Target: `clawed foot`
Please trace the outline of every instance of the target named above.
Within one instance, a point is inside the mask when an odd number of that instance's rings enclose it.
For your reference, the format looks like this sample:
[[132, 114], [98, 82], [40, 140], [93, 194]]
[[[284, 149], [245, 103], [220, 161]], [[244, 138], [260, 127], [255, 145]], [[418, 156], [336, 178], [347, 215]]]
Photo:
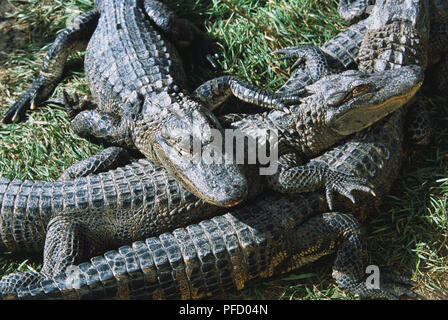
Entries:
[[295, 69], [298, 65], [302, 63], [305, 57], [305, 53], [302, 47], [303, 46], [289, 46], [291, 47], [287, 47], [280, 49], [274, 51], [275, 54], [281, 54], [283, 55], [277, 57], [277, 59], [283, 59], [281, 60], [292, 59], [297, 59], [296, 61], [291, 68], [291, 69]]
[[283, 113], [291, 114], [291, 112], [289, 106], [294, 105], [300, 104], [304, 98], [300, 95], [304, 93], [305, 93], [305, 89], [301, 89], [296, 92], [297, 93], [291, 94], [282, 94], [276, 93], [272, 94], [273, 97], [269, 105], [265, 105], [265, 108], [266, 107], [280, 111], [285, 112]]
[[45, 98], [46, 93], [44, 93], [47, 85], [43, 77], [38, 77], [29, 88], [19, 99], [19, 100], [4, 113], [2, 121], [7, 124], [9, 123], [22, 121], [25, 117], [26, 110], [33, 110], [37, 108]]
[[297, 46], [292, 46], [281, 49], [274, 51], [274, 53], [279, 54], [284, 54], [277, 59], [293, 59], [293, 58], [297, 59], [291, 68], [291, 69], [295, 69], [298, 65], [303, 63], [309, 59], [313, 59], [317, 57], [319, 58], [323, 56], [323, 55], [320, 49], [310, 45], [301, 45]]
[[68, 95], [68, 93], [64, 90], [63, 92], [64, 100], [66, 111], [70, 120], [73, 120], [76, 115], [80, 112], [84, 110], [90, 109], [89, 104], [88, 95], [84, 96], [82, 100], [80, 102], [78, 94], [75, 91], [72, 97]]
[[356, 201], [352, 193], [355, 190], [361, 191], [369, 193], [374, 196], [376, 195], [371, 184], [365, 179], [339, 172], [335, 171], [331, 171], [326, 174], [326, 178], [325, 187], [327, 203], [330, 210], [333, 210], [333, 192], [335, 191], [351, 200], [355, 205]]
[[87, 110], [94, 109], [93, 104], [89, 100], [88, 95], [84, 96], [82, 100], [80, 100], [78, 95], [75, 91], [71, 97], [64, 89], [63, 91], [63, 98], [57, 98], [46, 100], [41, 104], [55, 104], [64, 107], [68, 115], [70, 121], [74, 119], [76, 115], [82, 111]]

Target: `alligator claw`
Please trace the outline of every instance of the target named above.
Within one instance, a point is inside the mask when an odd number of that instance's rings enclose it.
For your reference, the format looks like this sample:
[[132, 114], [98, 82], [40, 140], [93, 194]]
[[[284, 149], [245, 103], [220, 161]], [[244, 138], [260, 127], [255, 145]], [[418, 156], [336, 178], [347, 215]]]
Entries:
[[373, 189], [375, 187], [366, 180], [355, 176], [348, 175], [344, 173], [333, 171], [327, 176], [327, 181], [325, 184], [325, 188], [327, 203], [330, 210], [334, 210], [333, 199], [333, 191], [336, 191], [343, 196], [347, 197], [355, 205], [356, 201], [352, 193], [355, 190], [362, 191], [370, 194], [375, 197], [376, 195]]
[[193, 43], [194, 51], [197, 56], [192, 58], [196, 59], [203, 66], [207, 68], [218, 72], [221, 68], [217, 61], [221, 58], [218, 48], [217, 44], [209, 39], [206, 35], [201, 34]]
[[325, 53], [319, 48], [309, 45], [298, 45], [300, 46], [288, 47], [276, 51], [276, 53], [284, 54], [278, 58], [285, 59], [298, 58], [292, 66], [291, 70], [297, 69], [296, 68], [303, 63], [310, 74], [311, 78], [315, 81], [319, 80], [324, 75], [331, 71], [329, 67]]
[[24, 92], [18, 100], [4, 113], [2, 121], [7, 124], [9, 123], [22, 121], [25, 117], [26, 110], [35, 110], [40, 104], [42, 99], [44, 101], [44, 95], [42, 92], [46, 85], [44, 77], [38, 77], [28, 89], [25, 93]]
[[89, 99], [87, 95], [86, 95], [80, 100], [78, 95], [75, 91], [71, 97], [64, 89], [63, 91], [63, 105], [65, 108], [69, 118], [71, 120], [80, 112], [84, 110], [89, 109]]
[[23, 120], [26, 112], [29, 109], [34, 110], [35, 106], [34, 99], [33, 99], [27, 95], [26, 96], [24, 95], [12, 106], [4, 113], [3, 118], [3, 122], [7, 124], [15, 122], [19, 122]]
[[291, 68], [292, 69], [293, 69], [303, 62], [304, 59], [306, 54], [304, 52], [300, 46], [296, 46], [294, 47], [288, 47], [281, 49], [275, 51], [276, 54], [283, 54], [282, 56], [278, 56], [277, 59], [291, 59], [296, 58], [297, 60], [296, 61]]

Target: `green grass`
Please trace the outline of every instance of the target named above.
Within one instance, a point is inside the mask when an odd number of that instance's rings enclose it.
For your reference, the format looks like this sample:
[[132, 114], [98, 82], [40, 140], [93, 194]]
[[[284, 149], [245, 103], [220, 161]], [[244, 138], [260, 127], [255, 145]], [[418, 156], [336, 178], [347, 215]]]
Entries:
[[[390, 265], [411, 276], [417, 283], [416, 291], [426, 298], [448, 299], [448, 231], [447, 209], [448, 193], [448, 111], [446, 99], [427, 95], [426, 100], [438, 125], [433, 139], [428, 147], [414, 147], [406, 158], [399, 178], [395, 183], [389, 196], [366, 225], [370, 262], [380, 265]], [[223, 55], [222, 66], [226, 74], [233, 74], [265, 88], [274, 90], [280, 87], [290, 74], [289, 64], [275, 59], [274, 50], [285, 46], [309, 43], [319, 46], [346, 26], [336, 15], [337, 0], [307, 0], [263, 1], [249, 0], [203, 1], [195, 0], [181, 1], [169, 0], [168, 4], [181, 16], [194, 21], [220, 43]], [[71, 130], [65, 113], [61, 108], [45, 107], [30, 114], [25, 122], [11, 125], [0, 125], [0, 176], [23, 179], [54, 180], [67, 166], [97, 152], [102, 148], [77, 137]], [[30, 84], [37, 73], [46, 50], [57, 34], [78, 14], [92, 8], [92, 1], [71, 0], [11, 1], [15, 9], [0, 20], [0, 36], [2, 23], [17, 20], [17, 38], [11, 40], [8, 49], [0, 52], [0, 113], [7, 109]], [[348, 298], [336, 285], [331, 277], [331, 268], [334, 256], [328, 256], [313, 264], [278, 278], [254, 284], [242, 291], [223, 296], [234, 299], [325, 299]], [[60, 96], [62, 88], [70, 92], [89, 93], [83, 74], [82, 54], [77, 53], [68, 58], [72, 67], [68, 72], [67, 77], [53, 95]], [[0, 275], [14, 271], [40, 267], [39, 259], [30, 260], [26, 257], [14, 256], [9, 253], [0, 253]], [[195, 85], [206, 79], [204, 72], [199, 72], [190, 79]], [[0, 0], [0, 7], [8, 1]]]

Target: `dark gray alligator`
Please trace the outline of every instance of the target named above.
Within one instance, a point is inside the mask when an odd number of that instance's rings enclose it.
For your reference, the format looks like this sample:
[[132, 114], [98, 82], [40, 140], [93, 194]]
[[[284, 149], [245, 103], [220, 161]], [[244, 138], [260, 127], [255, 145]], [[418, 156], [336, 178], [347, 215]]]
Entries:
[[[57, 284], [59, 289], [69, 297], [75, 297], [78, 293], [80, 298], [111, 297], [129, 298], [132, 297], [153, 297], [158, 298], [165, 297], [188, 297], [188, 293], [183, 285], [185, 283], [182, 271], [182, 263], [178, 264], [168, 265], [168, 257], [170, 257], [168, 248], [171, 248], [170, 242], [164, 242], [162, 247], [156, 244], [167, 238], [163, 235], [158, 239], [154, 238], [146, 241], [146, 247], [139, 243], [133, 246], [133, 248], [140, 246], [139, 252], [146, 256], [145, 248], [154, 243], [157, 253], [149, 252], [154, 259], [147, 260], [150, 266], [152, 261], [153, 268], [144, 269], [143, 267], [138, 271], [139, 266], [134, 264], [130, 259], [124, 260], [124, 257], [129, 257], [133, 255], [128, 246], [119, 250], [119, 255], [114, 252], [108, 253], [107, 261], [110, 266], [115, 266], [115, 261], [117, 261], [119, 266], [123, 261], [127, 267], [126, 270], [122, 268], [118, 271], [115, 267], [112, 268], [112, 275], [110, 272], [106, 275], [102, 273], [103, 279], [101, 283], [104, 287], [99, 286], [98, 277], [88, 264], [83, 264], [82, 270], [75, 268], [70, 271], [68, 278], [63, 274], [57, 277], [57, 282], [48, 281], [37, 285], [20, 289], [22, 295], [26, 298], [32, 289], [32, 295], [42, 298], [44, 292], [49, 293], [48, 297], [59, 296], [60, 292], [53, 285]], [[393, 180], [393, 176], [398, 172], [399, 164], [399, 160], [402, 154], [403, 121], [400, 112], [396, 112], [390, 117], [371, 129], [366, 130], [349, 139], [340, 145], [325, 153], [323, 156], [311, 161], [309, 164], [319, 166], [325, 165], [339, 167], [346, 172], [356, 173], [360, 176], [368, 176], [371, 180], [378, 198], [385, 194]], [[292, 260], [300, 260], [294, 255], [288, 255], [290, 251], [286, 251], [285, 255], [283, 251], [272, 265], [278, 266], [275, 271], [283, 271], [297, 267], [302, 263], [296, 263]], [[268, 276], [272, 274], [263, 272], [256, 275], [245, 273], [243, 275], [236, 273], [233, 279], [233, 284], [229, 284], [229, 288], [240, 287], [244, 282], [254, 278]], [[132, 285], [140, 283], [138, 280], [131, 283], [131, 280], [139, 278], [140, 271], [142, 271], [144, 276], [149, 275], [151, 280], [147, 283], [147, 278], [144, 279], [145, 283], [151, 285], [144, 288]], [[235, 255], [236, 259], [230, 259], [230, 261], [240, 261], [238, 265], [245, 270], [251, 270], [250, 265], [247, 259], [241, 263], [242, 258]], [[302, 241], [308, 242], [303, 237], [299, 237], [292, 240], [287, 239], [281, 243], [287, 246], [291, 244], [293, 248], [295, 243]], [[98, 276], [106, 266], [101, 264], [101, 257], [92, 259], [94, 267], [99, 266]], [[306, 227], [305, 230], [314, 230], [313, 226], [324, 225], [328, 223], [313, 222], [309, 225], [305, 222]], [[199, 297], [202, 295], [195, 295], [197, 286], [187, 283], [188, 287], [192, 289], [191, 297]], [[289, 225], [286, 224], [281, 226], [281, 233], [288, 234], [291, 230]], [[202, 279], [197, 281], [198, 285], [203, 284], [207, 274], [201, 273], [198, 277]], [[241, 252], [246, 246], [243, 239], [236, 250]], [[285, 215], [282, 213], [274, 219], [276, 224]], [[271, 199], [274, 206], [272, 210], [276, 211], [275, 206], [279, 205], [274, 198]], [[174, 269], [180, 272], [174, 275], [172, 266], [180, 268]], [[343, 218], [336, 214], [334, 222]], [[234, 234], [239, 239], [240, 232], [236, 230]], [[210, 237], [204, 236], [201, 240], [209, 241]], [[215, 248], [213, 241], [208, 243], [211, 248]], [[212, 257], [213, 261], [222, 261], [217, 257]], [[321, 195], [317, 198], [322, 202], [324, 197]], [[226, 261], [215, 264], [217, 268]], [[301, 209], [302, 207], [295, 203], [293, 206]], [[256, 230], [268, 230], [261, 226]], [[260, 245], [261, 251], [268, 246]], [[370, 200], [366, 202], [371, 204], [372, 196], [368, 196]], [[244, 214], [240, 215], [237, 211], [237, 217], [244, 217]], [[257, 222], [250, 220], [249, 226]], [[203, 246], [196, 246], [196, 250], [200, 250]], [[187, 227], [188, 231], [194, 228], [195, 226]], [[319, 236], [317, 241], [323, 240], [323, 237]], [[335, 277], [339, 279], [338, 274], [340, 273], [335, 272]], [[213, 283], [214, 279], [210, 279], [207, 283]], [[339, 202], [336, 202], [334, 206], [339, 207]], [[287, 265], [286, 269], [282, 269], [282, 265]], [[207, 264], [200, 259], [200, 264]], [[186, 294], [180, 295], [177, 290]], [[306, 197], [302, 205], [306, 205]], [[203, 294], [211, 294], [209, 290]], [[198, 259], [205, 256], [197, 255]], [[215, 291], [213, 284], [210, 289]], [[301, 218], [303, 214], [299, 214], [297, 217]], [[227, 254], [232, 258], [232, 252]], [[208, 222], [203, 222], [201, 226], [205, 225]], [[290, 81], [294, 83], [294, 76]], [[307, 200], [313, 202], [312, 197]], [[294, 210], [285, 210], [289, 212], [294, 212]], [[194, 239], [201, 239], [200, 235]], [[243, 281], [236, 281], [242, 277]], [[345, 281], [343, 276], [341, 284]], [[41, 289], [43, 284], [46, 289]], [[344, 230], [351, 234], [348, 230], [349, 228]], [[159, 256], [163, 260], [157, 260]], [[184, 270], [192, 271], [192, 268]], [[221, 286], [218, 290], [224, 290]], [[307, 246], [313, 247], [312, 243]], [[139, 262], [147, 261], [140, 259]], [[360, 283], [359, 288], [364, 286]], [[352, 252], [359, 252], [357, 249]], [[317, 222], [321, 218], [316, 218]], [[209, 274], [213, 277], [213, 272]], [[179, 279], [175, 277], [179, 274]], [[384, 297], [384, 292], [380, 295]], [[356, 235], [352, 238], [357, 239]], [[327, 219], [328, 222], [333, 219]], [[312, 236], [311, 239], [317, 239]], [[112, 276], [116, 276], [115, 280]], [[291, 200], [286, 200], [286, 203]], [[137, 276], [134, 278], [128, 277]]]
[[[76, 134], [111, 145], [138, 150], [149, 159], [165, 168], [189, 190], [213, 204], [224, 206], [231, 206], [243, 201], [247, 192], [247, 182], [240, 166], [226, 161], [224, 152], [221, 161], [209, 163], [195, 161], [185, 150], [185, 146], [178, 141], [180, 135], [193, 137], [203, 149], [212, 141], [214, 130], [224, 131], [213, 114], [190, 96], [186, 90], [186, 78], [181, 59], [175, 45], [184, 46], [191, 45], [201, 61], [213, 61], [208, 59], [214, 52], [214, 46], [191, 22], [178, 18], [161, 3], [153, 0], [103, 0], [95, 2], [96, 8], [78, 17], [72, 25], [59, 34], [47, 53], [38, 76], [29, 88], [5, 114], [3, 119], [6, 123], [23, 119], [26, 109], [33, 109], [45, 101], [61, 79], [66, 58], [74, 50], [86, 49], [85, 63], [86, 75], [95, 103], [84, 99], [77, 108], [71, 108], [72, 126]], [[284, 104], [272, 94], [265, 94], [259, 90], [254, 92], [237, 79], [229, 79], [229, 87], [252, 102], [257, 102], [261, 105], [276, 105], [280, 107]]]
[[[319, 214], [298, 224], [307, 214], [310, 203], [313, 212], [327, 211], [323, 194], [309, 194], [298, 198], [269, 198], [261, 205], [250, 206], [168, 233], [123, 247], [116, 251], [111, 251], [72, 268], [66, 272], [38, 284], [20, 288], [18, 295], [23, 298], [183, 298], [197, 298], [232, 288], [242, 288], [248, 280], [270, 276], [276, 272], [290, 270], [315, 259], [323, 252], [338, 251], [333, 274], [341, 286], [352, 292], [357, 292], [372, 297], [391, 297], [391, 292], [367, 291], [361, 280], [362, 267], [348, 268], [346, 257], [359, 262], [360, 244], [355, 245], [358, 241], [356, 222], [350, 216], [334, 213]], [[309, 162], [307, 166], [329, 166], [348, 173], [369, 177], [379, 200], [386, 194], [399, 170], [403, 149], [404, 110], [399, 110], [372, 127], [357, 134]], [[335, 240], [339, 235], [345, 234], [338, 247]], [[371, 195], [369, 199], [362, 199], [360, 204], [371, 204]], [[293, 88], [294, 76], [289, 81], [289, 88]], [[334, 207], [345, 206], [336, 201]], [[319, 209], [319, 203], [324, 205]], [[270, 210], [267, 214], [265, 208]]]
[[[436, 0], [414, 2], [405, 0], [388, 2], [364, 0], [351, 1], [341, 0], [339, 6], [339, 14], [345, 19], [352, 22], [366, 16], [368, 17], [354, 24], [337, 36], [326, 43], [320, 49], [309, 46], [292, 47], [278, 50], [286, 58], [299, 57], [295, 65], [305, 62], [308, 66], [299, 68], [296, 73], [282, 89], [293, 88], [298, 84], [305, 85], [311, 83], [325, 74], [339, 72], [348, 68], [358, 68], [367, 72], [401, 67], [402, 65], [417, 64], [424, 68], [431, 67], [427, 75], [431, 84], [431, 89], [439, 94], [445, 94], [447, 85], [444, 75], [448, 67], [448, 60], [446, 56], [448, 45], [448, 32], [447, 28], [448, 18], [448, 2]], [[431, 120], [425, 108], [418, 104], [412, 104], [408, 118], [409, 124], [406, 129], [416, 144], [428, 144], [431, 136]], [[398, 23], [400, 15], [407, 17], [402, 23]]]
[[[122, 168], [102, 173], [60, 182], [48, 183], [2, 179], [1, 184], [1, 233], [2, 244], [6, 249], [16, 251], [40, 251], [44, 245], [44, 266], [41, 273], [21, 273], [8, 275], [1, 280], [2, 293], [6, 296], [14, 293], [17, 286], [40, 281], [62, 272], [68, 267], [87, 257], [113, 247], [181, 227], [219, 213], [217, 208], [203, 202], [184, 189], [164, 170], [151, 164], [148, 160], [140, 160]], [[370, 99], [372, 108], [396, 103], [397, 99], [408, 99], [420, 84], [422, 75], [418, 67], [410, 67], [395, 71], [388, 71], [382, 74], [366, 76], [359, 72], [351, 71], [319, 80], [313, 87], [313, 95], [329, 98], [333, 95], [339, 96], [345, 90], [344, 99], [333, 98], [332, 112], [343, 114], [354, 101], [359, 101], [366, 105]], [[313, 191], [328, 187], [344, 194], [343, 189], [365, 191], [365, 189], [353, 187], [353, 180], [334, 180], [330, 174], [328, 178], [323, 174], [319, 185], [307, 184], [302, 191]], [[312, 95], [303, 101], [313, 102], [316, 112], [330, 115], [324, 118], [332, 124], [333, 117], [327, 112], [328, 106], [325, 100], [313, 100]], [[352, 90], [359, 83], [376, 88], [375, 94], [369, 94], [360, 99], [361, 95], [353, 97]], [[252, 177], [250, 195], [260, 194], [263, 184], [255, 172]], [[271, 218], [271, 211], [275, 208], [265, 209], [256, 203], [253, 207], [263, 209], [258, 213], [261, 220]], [[301, 210], [284, 214], [292, 214], [291, 219], [297, 219], [297, 228], [312, 210], [303, 217]], [[84, 161], [89, 164], [80, 167], [97, 166], [96, 162], [101, 162], [100, 154]], [[323, 210], [315, 210], [315, 214], [324, 213], [326, 209], [324, 198], [320, 199], [320, 195], [315, 195], [322, 203], [318, 205]], [[288, 242], [281, 242], [277, 245], [268, 241], [269, 245], [280, 248], [283, 244], [289, 246]], [[307, 197], [300, 199], [305, 207], [311, 206]], [[261, 257], [268, 260], [274, 258], [266, 251]], [[404, 87], [400, 94], [390, 88]], [[250, 205], [237, 212], [244, 212], [252, 210]], [[296, 206], [296, 200], [284, 200], [286, 206], [289, 201], [293, 201], [292, 206]], [[282, 199], [274, 202], [280, 206]], [[102, 153], [106, 153], [114, 149], [107, 149]], [[316, 257], [327, 251], [318, 252]]]

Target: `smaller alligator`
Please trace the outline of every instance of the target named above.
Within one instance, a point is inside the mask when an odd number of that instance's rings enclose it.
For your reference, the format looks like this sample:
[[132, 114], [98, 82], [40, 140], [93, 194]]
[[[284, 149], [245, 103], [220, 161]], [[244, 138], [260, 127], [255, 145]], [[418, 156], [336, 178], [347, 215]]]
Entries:
[[[255, 141], [260, 141], [267, 130], [278, 134], [278, 159], [275, 172], [266, 177], [266, 182], [271, 189], [283, 193], [294, 193], [305, 192], [326, 186], [327, 199], [330, 209], [332, 209], [332, 192], [336, 191], [355, 202], [350, 192], [355, 189], [367, 192], [372, 191], [359, 184], [359, 180], [336, 171], [328, 170], [328, 167], [315, 166], [303, 166], [306, 161], [320, 154], [346, 137], [370, 126], [399, 108], [409, 101], [421, 87], [423, 77], [419, 66], [405, 68], [397, 73], [390, 72], [367, 75], [355, 70], [351, 70], [338, 74], [329, 75], [306, 87], [295, 91], [304, 93], [301, 104], [289, 106], [287, 110], [275, 110], [260, 114], [245, 115], [233, 114], [227, 115], [221, 120], [226, 126], [240, 131]], [[221, 101], [224, 92], [216, 78], [207, 82], [195, 91], [199, 99], [203, 96], [201, 89], [205, 88], [207, 99]], [[321, 73], [330, 73], [329, 69]]]

